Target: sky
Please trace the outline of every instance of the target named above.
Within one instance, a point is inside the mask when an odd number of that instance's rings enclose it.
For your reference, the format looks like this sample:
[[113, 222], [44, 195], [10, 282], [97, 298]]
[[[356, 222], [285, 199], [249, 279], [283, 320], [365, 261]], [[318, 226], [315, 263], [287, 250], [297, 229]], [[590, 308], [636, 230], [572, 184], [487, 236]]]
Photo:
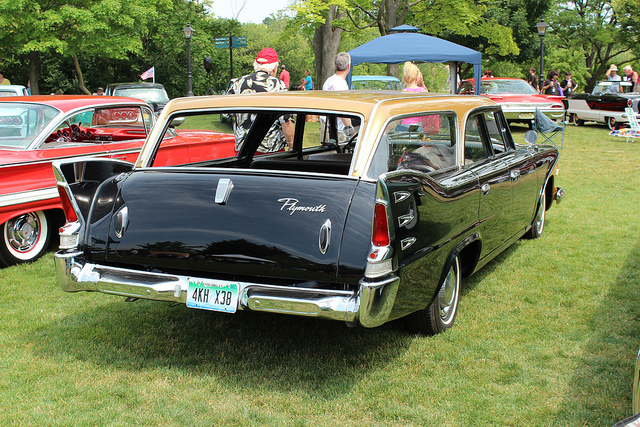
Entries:
[[285, 9], [291, 0], [247, 0], [242, 10], [238, 13], [238, 11], [242, 5], [244, 0], [214, 0], [212, 10], [216, 17], [229, 19], [237, 17], [238, 21], [242, 23], [261, 23], [265, 18], [281, 9]]

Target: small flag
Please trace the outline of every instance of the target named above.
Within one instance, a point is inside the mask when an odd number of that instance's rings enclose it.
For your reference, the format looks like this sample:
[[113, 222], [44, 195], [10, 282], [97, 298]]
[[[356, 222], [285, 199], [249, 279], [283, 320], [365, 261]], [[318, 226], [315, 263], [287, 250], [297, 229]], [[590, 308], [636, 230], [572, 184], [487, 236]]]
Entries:
[[146, 71], [142, 74], [141, 75], [142, 80], [145, 80], [149, 78], [154, 78], [155, 71], [154, 67], [152, 67]]

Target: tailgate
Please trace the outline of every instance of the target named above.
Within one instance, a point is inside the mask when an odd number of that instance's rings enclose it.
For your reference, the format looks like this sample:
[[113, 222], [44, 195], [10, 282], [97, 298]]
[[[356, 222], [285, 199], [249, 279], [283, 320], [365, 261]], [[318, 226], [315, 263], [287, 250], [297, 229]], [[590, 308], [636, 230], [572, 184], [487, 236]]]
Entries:
[[[163, 269], [189, 270], [189, 274], [199, 273], [214, 277], [222, 275], [278, 278], [299, 281], [336, 281], [340, 244], [347, 211], [358, 181], [353, 179], [299, 174], [276, 174], [271, 172], [180, 170], [137, 170], [123, 182], [119, 196], [119, 201], [109, 228], [107, 260], [121, 264], [134, 264]], [[126, 211], [126, 221], [121, 221], [118, 212]]]

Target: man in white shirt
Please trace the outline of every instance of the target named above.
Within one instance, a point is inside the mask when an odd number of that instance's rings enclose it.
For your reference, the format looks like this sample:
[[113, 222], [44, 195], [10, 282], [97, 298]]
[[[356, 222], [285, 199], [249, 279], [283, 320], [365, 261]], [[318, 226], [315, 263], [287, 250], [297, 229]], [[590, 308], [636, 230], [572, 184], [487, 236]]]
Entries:
[[350, 70], [351, 58], [348, 52], [341, 52], [336, 55], [335, 61], [336, 73], [326, 80], [323, 85], [322, 90], [329, 90], [334, 91], [349, 90], [346, 78]]
[[[351, 59], [350, 54], [346, 52], [341, 52], [336, 55], [335, 61], [336, 73], [328, 78], [324, 83], [321, 90], [338, 91], [346, 91], [350, 89], [346, 81], [346, 77], [350, 71]], [[339, 135], [340, 142], [347, 140], [353, 136], [354, 131], [349, 118], [343, 118], [337, 122], [337, 128]], [[325, 117], [321, 117], [323, 134], [325, 129], [324, 118]]]

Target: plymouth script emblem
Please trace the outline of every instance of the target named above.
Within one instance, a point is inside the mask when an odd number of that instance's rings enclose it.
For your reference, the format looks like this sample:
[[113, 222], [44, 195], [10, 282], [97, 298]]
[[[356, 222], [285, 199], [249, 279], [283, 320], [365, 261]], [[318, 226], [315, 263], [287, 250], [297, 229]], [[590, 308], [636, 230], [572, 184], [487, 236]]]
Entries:
[[282, 204], [281, 211], [289, 211], [291, 216], [296, 212], [307, 212], [322, 213], [326, 211], [326, 205], [324, 204], [319, 205], [315, 206], [299, 206], [299, 200], [294, 198], [282, 198], [277, 200]]

